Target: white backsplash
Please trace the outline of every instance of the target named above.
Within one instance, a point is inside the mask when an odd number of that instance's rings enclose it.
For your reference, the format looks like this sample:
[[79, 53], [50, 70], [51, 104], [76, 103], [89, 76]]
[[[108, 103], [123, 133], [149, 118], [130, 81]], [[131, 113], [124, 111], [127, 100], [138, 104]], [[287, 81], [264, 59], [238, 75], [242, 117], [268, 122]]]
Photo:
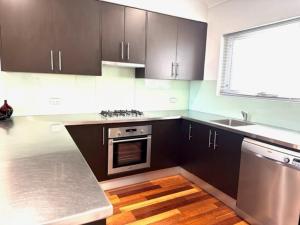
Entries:
[[0, 72], [0, 105], [5, 98], [14, 109], [14, 115], [35, 115], [58, 114], [81, 113], [96, 113], [102, 110], [125, 109], [137, 109], [146, 111], [159, 110], [183, 110], [188, 109], [189, 91], [189, 82], [185, 81], [152, 80], [144, 79], [135, 79], [134, 73], [134, 69], [103, 66], [102, 76], [57, 75], [55, 74], [33, 74]]

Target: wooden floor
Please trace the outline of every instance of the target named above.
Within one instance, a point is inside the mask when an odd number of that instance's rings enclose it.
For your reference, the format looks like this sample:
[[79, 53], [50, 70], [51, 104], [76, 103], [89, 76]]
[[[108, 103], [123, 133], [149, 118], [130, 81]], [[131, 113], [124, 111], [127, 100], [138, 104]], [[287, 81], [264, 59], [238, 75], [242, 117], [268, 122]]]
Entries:
[[181, 176], [174, 176], [129, 186], [107, 191], [107, 194], [114, 207], [114, 215], [107, 219], [107, 225], [121, 225], [125, 224], [136, 225], [144, 225], [148, 224], [163, 225], [175, 224], [190, 225], [248, 225], [243, 221], [229, 208], [221, 202], [204, 191], [183, 177]]

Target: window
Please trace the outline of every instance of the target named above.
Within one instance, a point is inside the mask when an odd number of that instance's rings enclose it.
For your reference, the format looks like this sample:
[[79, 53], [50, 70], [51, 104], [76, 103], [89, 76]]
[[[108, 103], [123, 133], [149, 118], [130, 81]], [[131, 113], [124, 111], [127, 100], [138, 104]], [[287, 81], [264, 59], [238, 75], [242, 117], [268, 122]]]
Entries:
[[295, 100], [300, 100], [300, 18], [282, 22], [274, 24], [251, 29], [235, 33], [224, 35], [224, 43], [221, 64], [220, 79], [220, 94], [225, 95], [233, 95], [248, 96], [270, 98], [277, 98]]

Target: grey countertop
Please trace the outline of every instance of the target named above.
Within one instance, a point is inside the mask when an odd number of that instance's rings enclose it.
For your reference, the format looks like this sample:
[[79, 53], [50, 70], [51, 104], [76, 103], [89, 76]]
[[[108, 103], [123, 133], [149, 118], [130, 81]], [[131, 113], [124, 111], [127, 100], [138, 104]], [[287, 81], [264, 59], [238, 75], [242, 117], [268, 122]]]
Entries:
[[276, 127], [269, 126], [261, 124], [257, 124], [246, 126], [232, 127], [215, 123], [214, 120], [227, 119], [227, 117], [195, 111], [153, 111], [151, 112], [145, 112], [144, 117], [133, 118], [129, 118], [109, 119], [102, 117], [97, 114], [64, 115], [50, 116], [40, 116], [39, 119], [49, 121], [61, 122], [67, 125], [90, 124], [96, 124], [94, 123], [103, 124], [129, 122], [149, 121], [154, 120], [178, 119], [183, 118], [192, 121], [212, 126], [218, 128], [224, 129], [229, 131], [241, 134], [248, 137], [280, 145], [284, 147], [291, 148], [295, 150], [300, 151], [300, 132], [285, 129]]
[[37, 117], [16, 117], [11, 120], [0, 122], [0, 216], [0, 224], [11, 225], [20, 224], [24, 225], [45, 224], [57, 224], [62, 225], [81, 224], [105, 218], [112, 214], [112, 206], [101, 189], [94, 175], [64, 126], [59, 123]]
[[281, 145], [300, 151], [300, 132], [291, 131], [257, 124], [248, 126], [234, 127], [217, 124], [211, 121], [226, 118], [221, 116], [192, 111], [158, 111], [154, 112], [146, 112], [142, 118], [106, 119], [96, 114], [37, 116], [15, 117], [11, 120], [0, 122], [0, 222], [7, 225], [14, 224], [78, 224], [109, 217], [112, 213], [112, 207], [80, 152], [67, 131], [64, 125], [97, 124], [102, 124], [158, 120], [175, 119], [181, 118], [242, 134], [248, 137]]

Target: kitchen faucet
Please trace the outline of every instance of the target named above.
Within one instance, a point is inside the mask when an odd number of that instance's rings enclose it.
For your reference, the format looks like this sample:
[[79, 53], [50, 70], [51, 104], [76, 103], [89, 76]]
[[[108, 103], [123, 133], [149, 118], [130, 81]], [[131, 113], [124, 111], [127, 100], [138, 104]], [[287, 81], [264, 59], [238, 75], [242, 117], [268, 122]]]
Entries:
[[244, 111], [241, 111], [241, 113], [243, 117], [244, 121], [248, 121], [248, 113]]

